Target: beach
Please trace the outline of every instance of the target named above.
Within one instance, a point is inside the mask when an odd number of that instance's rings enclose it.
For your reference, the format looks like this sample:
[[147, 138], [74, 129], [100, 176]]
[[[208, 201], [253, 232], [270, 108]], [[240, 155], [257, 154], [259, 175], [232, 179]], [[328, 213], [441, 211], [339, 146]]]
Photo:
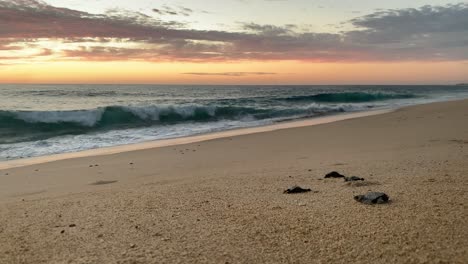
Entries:
[[[468, 192], [468, 99], [406, 107], [393, 112], [323, 124], [213, 139], [189, 144], [137, 150], [105, 155], [75, 158], [0, 170], [0, 263], [371, 263], [466, 263], [468, 259], [468, 228], [466, 224]], [[352, 197], [370, 191], [384, 192], [390, 196], [389, 204], [367, 205], [356, 202]], [[332, 171], [365, 178], [363, 182], [348, 184], [341, 179], [324, 179], [324, 175]], [[284, 195], [283, 190], [295, 185], [311, 189], [310, 193]]]

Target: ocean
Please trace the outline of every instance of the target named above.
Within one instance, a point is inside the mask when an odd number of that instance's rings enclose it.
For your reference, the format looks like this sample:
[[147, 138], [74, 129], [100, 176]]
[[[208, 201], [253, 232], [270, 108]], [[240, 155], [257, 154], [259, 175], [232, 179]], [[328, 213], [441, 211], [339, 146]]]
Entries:
[[267, 125], [279, 122], [350, 112], [365, 111], [377, 109], [392, 109], [404, 106], [441, 101], [468, 98], [468, 86], [436, 86], [430, 85], [410, 86], [233, 86], [181, 85], [177, 86], [165, 85], [0, 85], [0, 161], [17, 159], [70, 152], [201, 134], [241, 128]]

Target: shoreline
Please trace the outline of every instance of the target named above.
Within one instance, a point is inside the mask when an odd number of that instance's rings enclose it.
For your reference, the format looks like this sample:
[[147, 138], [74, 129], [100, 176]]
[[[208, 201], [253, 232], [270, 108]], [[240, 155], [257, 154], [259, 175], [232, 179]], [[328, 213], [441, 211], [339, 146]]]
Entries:
[[149, 141], [131, 144], [120, 145], [86, 150], [81, 151], [56, 154], [19, 159], [4, 161], [0, 161], [0, 170], [22, 167], [62, 160], [87, 157], [108, 155], [132, 151], [181, 145], [206, 141], [216, 139], [260, 133], [269, 132], [278, 130], [318, 125], [375, 115], [379, 115], [399, 110], [406, 107], [391, 109], [384, 109], [346, 113], [307, 118], [297, 120], [280, 122], [268, 125], [243, 128], [237, 128], [229, 130], [189, 136]]

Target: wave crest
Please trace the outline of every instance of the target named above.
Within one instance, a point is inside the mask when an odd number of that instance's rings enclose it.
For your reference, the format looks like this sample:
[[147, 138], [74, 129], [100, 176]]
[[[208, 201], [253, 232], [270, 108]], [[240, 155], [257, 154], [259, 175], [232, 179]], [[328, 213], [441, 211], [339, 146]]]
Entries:
[[57, 111], [0, 111], [0, 144], [37, 140], [64, 135], [76, 135], [99, 131], [144, 127], [158, 125], [167, 125], [186, 122], [214, 122], [222, 120], [250, 120], [279, 119], [311, 116], [328, 113], [352, 110], [338, 106], [334, 107], [314, 104], [292, 108], [277, 107], [273, 108], [236, 107], [231, 106], [189, 105], [135, 106], [111, 106], [93, 109], [83, 110]]
[[223, 119], [240, 119], [247, 116], [258, 115], [258, 119], [262, 119], [262, 114], [269, 111], [260, 109], [241, 107], [226, 107], [187, 105], [177, 106], [167, 105], [165, 106], [111, 106], [93, 109], [83, 110], [57, 111], [0, 111], [0, 144], [37, 140], [62, 135], [76, 135], [96, 131], [131, 128], [187, 122], [204, 122], [215, 121]]

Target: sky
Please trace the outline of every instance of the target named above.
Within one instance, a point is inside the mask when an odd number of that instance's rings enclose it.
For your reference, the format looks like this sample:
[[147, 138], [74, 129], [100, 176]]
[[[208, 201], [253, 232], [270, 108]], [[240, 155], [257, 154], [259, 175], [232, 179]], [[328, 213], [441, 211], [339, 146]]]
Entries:
[[468, 82], [468, 1], [380, 0], [185, 0], [166, 1], [143, 0], [0, 0], [0, 83], [145, 83], [168, 84], [450, 84]]

